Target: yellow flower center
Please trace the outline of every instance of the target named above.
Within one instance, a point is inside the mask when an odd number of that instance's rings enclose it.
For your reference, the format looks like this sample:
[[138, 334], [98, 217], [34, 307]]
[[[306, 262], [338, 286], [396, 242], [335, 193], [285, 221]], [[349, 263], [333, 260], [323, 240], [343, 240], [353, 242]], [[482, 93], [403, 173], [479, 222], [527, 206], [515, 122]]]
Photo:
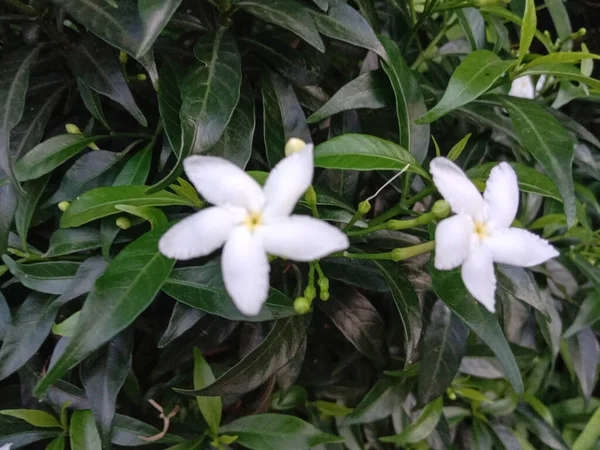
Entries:
[[258, 226], [262, 225], [263, 220], [262, 219], [262, 213], [260, 212], [250, 212], [246, 217], [243, 224], [250, 228], [251, 231], [254, 231]]
[[477, 220], [474, 224], [474, 232], [479, 238], [481, 240], [488, 237], [488, 233], [487, 224], [482, 222], [477, 222]]

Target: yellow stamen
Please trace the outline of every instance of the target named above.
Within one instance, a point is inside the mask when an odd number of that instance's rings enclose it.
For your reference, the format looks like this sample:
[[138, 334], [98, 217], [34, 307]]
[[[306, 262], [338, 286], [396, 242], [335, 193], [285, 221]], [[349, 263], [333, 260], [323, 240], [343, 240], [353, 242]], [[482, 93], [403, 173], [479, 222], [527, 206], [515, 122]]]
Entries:
[[482, 222], [475, 222], [474, 225], [474, 233], [480, 238], [478, 239], [483, 239], [488, 237], [488, 233], [487, 224]]
[[245, 217], [244, 223], [245, 225], [250, 228], [251, 231], [254, 231], [258, 226], [262, 225], [262, 213], [260, 212], [252, 212]]

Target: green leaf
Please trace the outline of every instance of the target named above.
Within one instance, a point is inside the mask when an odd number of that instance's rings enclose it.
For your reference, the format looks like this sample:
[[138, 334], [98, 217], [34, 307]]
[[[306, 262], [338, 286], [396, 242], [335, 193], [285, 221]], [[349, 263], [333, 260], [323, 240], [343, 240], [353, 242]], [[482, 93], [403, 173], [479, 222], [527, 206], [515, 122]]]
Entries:
[[50, 172], [85, 149], [89, 144], [99, 139], [99, 136], [87, 137], [80, 135], [63, 134], [51, 138], [39, 144], [28, 152], [15, 164], [14, 169], [17, 177], [20, 181], [24, 181], [38, 178]]
[[486, 50], [478, 50], [469, 54], [454, 71], [442, 98], [437, 105], [416, 121], [421, 124], [433, 122], [447, 113], [476, 99], [486, 92], [514, 63], [514, 61], [503, 61], [493, 52]]
[[572, 173], [573, 151], [574, 143], [571, 137], [558, 120], [553, 117], [534, 101], [505, 96], [500, 98], [509, 113], [522, 144], [533, 156], [539, 163], [556, 185], [562, 198], [569, 228], [574, 224], [576, 215], [576, 200], [574, 189]]
[[[215, 435], [217, 435], [221, 420], [222, 410], [222, 401], [220, 397], [207, 397], [197, 396], [196, 399], [198, 406], [204, 419]], [[210, 385], [215, 382], [215, 377], [210, 367], [198, 349], [194, 347], [194, 389], [199, 390]]]
[[[148, 445], [148, 441], [142, 439], [139, 437], [149, 437], [154, 436], [160, 432], [158, 429], [137, 419], [119, 414], [116, 414], [114, 419], [113, 426], [112, 443], [116, 445], [130, 447]], [[152, 443], [157, 444], [171, 444], [180, 443], [183, 439], [177, 436], [167, 434], [161, 439]]]
[[166, 226], [168, 224], [168, 220], [164, 213], [160, 209], [153, 207], [140, 207], [128, 205], [116, 205], [115, 208], [119, 210], [141, 218], [150, 222], [151, 228], [162, 227]]
[[382, 419], [389, 416], [397, 410], [398, 405], [404, 401], [408, 393], [408, 389], [407, 385], [403, 379], [396, 379], [384, 376], [378, 380], [351, 413], [346, 417], [342, 423], [345, 426], [356, 424], [369, 423]]
[[1, 292], [0, 293], [0, 341], [4, 341], [7, 331], [10, 326], [12, 322], [12, 317], [9, 306]]
[[221, 28], [218, 32], [206, 34], [199, 39], [194, 48], [194, 54], [199, 61], [189, 70], [181, 83], [181, 92], [182, 104], [180, 112], [180, 118], [182, 129], [182, 147], [180, 159], [193, 153], [200, 153], [209, 149], [218, 142], [231, 118], [240, 96], [241, 76], [241, 67], [240, 56], [233, 35]]
[[363, 74], [341, 87], [320, 109], [315, 112], [307, 119], [307, 123], [317, 123], [333, 115], [344, 111], [361, 108], [374, 109], [382, 108], [389, 105], [389, 99], [393, 94], [390, 88], [390, 84], [384, 72], [378, 70]]
[[311, 9], [309, 10], [316, 26], [320, 33], [331, 38], [346, 42], [350, 44], [365, 48], [373, 51], [383, 58], [387, 58], [385, 50], [377, 38], [373, 30], [365, 18], [348, 4], [342, 0], [330, 0], [327, 13]]
[[26, 448], [28, 445], [41, 440], [54, 438], [62, 431], [58, 429], [41, 429], [33, 426], [21, 420], [7, 417], [4, 417], [0, 422], [0, 447], [11, 443], [14, 448]]
[[19, 185], [12, 166], [10, 146], [10, 132], [22, 118], [25, 104], [26, 93], [28, 89], [31, 66], [36, 59], [39, 51], [39, 47], [33, 48], [23, 48], [4, 56], [0, 61], [0, 110], [0, 167], [15, 186]]
[[181, 302], [176, 302], [173, 309], [169, 323], [160, 340], [157, 345], [160, 348], [164, 348], [191, 328], [206, 314], [204, 311], [191, 307]]
[[428, 356], [421, 360], [418, 378], [418, 402], [424, 405], [441, 396], [451, 384], [458, 371], [460, 364], [465, 353], [469, 328], [441, 302], [437, 302], [434, 307], [431, 316], [423, 341], [422, 352]]
[[72, 72], [77, 78], [91, 89], [115, 101], [125, 108], [143, 127], [147, 126], [147, 122], [143, 114], [136, 104], [119, 64], [116, 52], [110, 47], [89, 35], [70, 51], [67, 61]]
[[50, 428], [55, 427], [62, 428], [62, 426], [58, 419], [44, 411], [31, 409], [12, 409], [8, 410], [0, 410], [1, 415], [14, 417], [25, 421], [34, 426], [44, 428]]
[[0, 255], [5, 254], [8, 244], [10, 230], [17, 207], [18, 196], [17, 189], [11, 184], [9, 183], [4, 185], [0, 186]]
[[501, 264], [497, 264], [498, 286], [514, 297], [528, 304], [537, 310], [543, 315], [549, 319], [549, 316], [543, 301], [540, 296], [535, 280], [531, 274], [523, 268]]
[[51, 236], [48, 250], [43, 256], [47, 258], [67, 255], [88, 250], [99, 248], [101, 244], [100, 239], [100, 234], [98, 230], [94, 228], [89, 228], [83, 227], [74, 229], [57, 229]]
[[49, 443], [45, 450], [65, 450], [65, 437], [61, 435], [60, 435], [53, 440]]
[[[264, 340], [241, 360], [213, 383], [203, 389], [193, 390], [174, 389], [179, 393], [192, 396], [216, 396], [244, 394], [253, 390], [262, 384], [294, 358], [306, 338], [306, 331], [309, 321], [306, 316], [296, 316], [289, 318], [278, 320]], [[222, 427], [221, 432], [225, 431]]]
[[134, 185], [144, 185], [149, 174], [152, 158], [152, 151], [155, 143], [154, 140], [139, 151], [127, 161], [113, 182], [113, 186]]
[[330, 279], [341, 281], [346, 284], [359, 287], [368, 291], [381, 292], [387, 292], [389, 288], [387, 283], [376, 266], [369, 261], [338, 258], [328, 260], [321, 260], [320, 266]]
[[458, 271], [439, 271], [431, 267], [430, 272], [432, 278], [434, 291], [454, 313], [464, 321], [474, 333], [478, 335], [481, 340], [486, 343], [496, 356], [503, 368], [507, 378], [518, 395], [523, 393], [523, 383], [517, 363], [499, 324], [497, 318], [472, 298], [465, 288]]
[[132, 333], [126, 331], [119, 334], [109, 341], [109, 343], [83, 362], [81, 369], [81, 378], [87, 397], [90, 401], [94, 421], [104, 448], [110, 448], [113, 422], [116, 410], [116, 404], [117, 396], [123, 385], [127, 376], [131, 369], [133, 345]]
[[534, 37], [535, 32], [537, 29], [537, 25], [536, 6], [534, 0], [525, 0], [525, 9], [521, 28], [518, 59], [517, 60], [517, 66], [521, 63], [523, 59], [528, 52]]
[[374, 264], [379, 268], [381, 273], [387, 282], [402, 323], [404, 340], [406, 349], [406, 364], [411, 363], [415, 352], [419, 342], [422, 326], [422, 317], [419, 299], [410, 282], [406, 277], [397, 264], [389, 262], [379, 261], [373, 260]]
[[334, 295], [326, 302], [319, 302], [319, 306], [352, 345], [362, 354], [374, 363], [376, 367], [384, 367], [387, 358], [386, 337], [385, 325], [382, 318], [369, 300], [357, 291], [346, 290], [340, 296]]
[[102, 450], [102, 444], [93, 419], [92, 411], [88, 410], [78, 410], [73, 412], [69, 432], [71, 449]]
[[597, 292], [600, 293], [600, 269], [589, 262], [581, 255], [576, 254], [572, 258], [573, 261], [581, 271], [587, 278]]
[[383, 437], [379, 439], [383, 442], [389, 442], [398, 445], [403, 445], [416, 443], [424, 439], [432, 433], [440, 419], [442, 414], [443, 400], [441, 397], [424, 407], [417, 419], [407, 427], [399, 434], [395, 436]]
[[227, 293], [221, 274], [220, 261], [216, 260], [202, 266], [179, 268], [173, 271], [163, 287], [163, 291], [168, 295], [183, 303], [211, 314], [223, 317], [229, 320], [252, 321], [259, 322], [280, 319], [296, 315], [293, 305], [293, 301], [284, 294], [277, 290], [272, 288], [268, 298], [258, 316], [245, 316], [239, 311]]
[[67, 318], [61, 322], [53, 324], [52, 329], [52, 333], [61, 336], [66, 337], [71, 337], [73, 334], [77, 324], [80, 315], [80, 311], [77, 311]]
[[485, 22], [479, 10], [475, 8], [468, 7], [455, 10], [460, 25], [473, 51], [486, 48], [486, 31]]
[[27, 236], [35, 210], [47, 184], [49, 176], [45, 176], [28, 182], [24, 184], [23, 189], [19, 194], [17, 205], [14, 218], [15, 222], [15, 226], [20, 237], [22, 246], [26, 251], [28, 247], [27, 242]]
[[416, 124], [415, 120], [427, 111], [418, 80], [403, 58], [398, 45], [391, 39], [380, 35], [380, 39], [390, 59], [382, 61], [383, 68], [388, 76], [395, 94], [400, 140], [400, 145], [411, 152], [414, 157], [421, 163], [426, 157], [430, 139], [430, 124]]
[[192, 206], [189, 201], [167, 191], [161, 191], [151, 194], [146, 194], [147, 186], [112, 186], [99, 188], [89, 191], [82, 195], [73, 202], [70, 207], [61, 217], [61, 227], [65, 228], [76, 227], [100, 218], [118, 213], [117, 205], [125, 205], [141, 207], [146, 206], [169, 206], [173, 205]]
[[90, 88], [84, 83], [79, 79], [77, 79], [77, 83], [79, 92], [83, 102], [86, 108], [94, 118], [100, 122], [104, 127], [110, 130], [110, 127], [104, 114], [100, 98], [98, 93]]
[[577, 438], [572, 447], [573, 450], [592, 450], [597, 443], [600, 438], [600, 406], [594, 413], [585, 426], [585, 427], [581, 433]]
[[254, 100], [251, 86], [248, 82], [244, 82], [241, 87], [240, 98], [229, 123], [218, 142], [204, 154], [222, 157], [232, 162], [244, 170], [251, 156], [253, 139], [256, 122]]
[[448, 153], [447, 158], [453, 161], [455, 161], [462, 153], [466, 146], [468, 141], [472, 134], [470, 133], [469, 133], [452, 147], [450, 151]]
[[[38, 350], [50, 332], [59, 307], [54, 302], [55, 297], [34, 292], [27, 297], [13, 318], [12, 323], [8, 328], [0, 352], [0, 380], [6, 378], [21, 368]], [[22, 332], [26, 326], [27, 333]]]
[[343, 438], [322, 432], [310, 424], [296, 417], [277, 414], [259, 414], [240, 418], [220, 428], [218, 432], [238, 436], [237, 443], [245, 447], [255, 450], [280, 450], [284, 448], [288, 450], [305, 450], [321, 444], [343, 442]]
[[307, 10], [302, 4], [292, 0], [235, 0], [234, 4], [241, 7], [251, 14], [263, 20], [280, 26], [291, 31], [321, 52], [325, 52], [325, 46], [313, 21]]
[[[563, 41], [563, 49], [567, 46], [572, 45], [569, 39], [564, 39], [571, 34], [572, 30], [571, 24], [569, 18], [569, 14], [564, 3], [560, 0], [543, 0], [551, 16], [559, 38]], [[557, 54], [562, 54], [565, 52], [558, 52]]]
[[[600, 55], [587, 52], [559, 52], [537, 57], [525, 65], [524, 70], [525, 71], [541, 65], [561, 63], [561, 64], [578, 62], [585, 59], [600, 59]], [[549, 67], [562, 67], [557, 65]]]
[[600, 320], [600, 293], [596, 292], [591, 292], [586, 298], [580, 306], [576, 317], [574, 321], [564, 333], [564, 338], [568, 338], [591, 326], [599, 320]]
[[374, 170], [402, 170], [409, 164], [407, 171], [420, 175], [429, 180], [430, 176], [420, 165], [413, 155], [397, 144], [373, 136], [349, 133], [334, 138], [320, 144], [315, 149], [315, 166], [329, 169]]
[[167, 58], [160, 71], [160, 82], [158, 92], [158, 103], [160, 115], [163, 121], [165, 132], [172, 149], [173, 149], [180, 161], [181, 158], [182, 145], [181, 140], [181, 129], [180, 112], [182, 104], [180, 84], [182, 68], [170, 59]]
[[314, 406], [319, 412], [319, 414], [327, 416], [336, 417], [342, 417], [347, 415], [352, 412], [352, 408], [349, 408], [341, 404], [320, 400], [317, 401], [311, 402], [310, 401], [309, 405]]
[[[575, 335], [566, 339], [568, 356], [571, 359], [574, 371], [578, 378], [581, 391], [586, 399], [590, 398], [595, 387], [595, 379], [598, 366], [600, 362], [600, 350], [598, 342], [592, 330], [588, 328], [579, 332]], [[561, 345], [561, 354], [565, 360], [566, 356]]]
[[545, 75], [554, 76], [561, 79], [576, 81], [583, 83], [596, 90], [600, 89], [600, 80], [599, 80], [583, 75], [579, 69], [575, 66], [569, 64], [551, 63], [540, 65], [530, 68], [520, 73], [518, 77], [525, 76], [535, 76], [544, 74]]
[[81, 264], [77, 262], [59, 261], [34, 263], [30, 264], [19, 263], [4, 255], [2, 259], [14, 276], [25, 286], [33, 290], [44, 293], [60, 295], [66, 290]]
[[529, 406], [522, 404], [517, 407], [516, 413], [516, 417], [526, 425], [543, 443], [556, 450], [567, 450], [570, 448], [556, 429], [552, 427], [546, 422]]
[[170, 273], [175, 262], [163, 256], [158, 250], [158, 241], [165, 230], [159, 228], [143, 235], [120, 252], [103, 274], [96, 282], [83, 307], [77, 329], [62, 355], [37, 386], [36, 395], [43, 395], [51, 385], [63, 376], [65, 372], [77, 364], [130, 325], [151, 303]]

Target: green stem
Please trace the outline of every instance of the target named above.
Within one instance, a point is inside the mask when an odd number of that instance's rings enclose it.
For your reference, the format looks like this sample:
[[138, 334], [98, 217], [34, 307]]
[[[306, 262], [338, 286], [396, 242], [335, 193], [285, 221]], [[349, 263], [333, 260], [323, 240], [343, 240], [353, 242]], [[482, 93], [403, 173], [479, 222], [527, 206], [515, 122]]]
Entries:
[[415, 256], [433, 251], [435, 247], [435, 241], [434, 240], [413, 246], [395, 249], [391, 252], [393, 261], [397, 262], [402, 260], [411, 258]]
[[372, 226], [380, 224], [387, 221], [392, 218], [401, 213], [407, 208], [413, 205], [419, 201], [435, 192], [435, 187], [431, 186], [424, 189], [412, 197], [411, 197], [404, 202], [402, 202], [383, 213], [375, 218], [369, 222], [369, 225]]
[[349, 222], [344, 226], [343, 231], [346, 231], [350, 229], [363, 215], [361, 212], [357, 211], [353, 216]]
[[438, 33], [432, 40], [426, 48], [419, 55], [416, 61], [412, 64], [411, 69], [414, 70], [418, 69], [420, 65], [429, 59], [431, 53], [436, 49], [439, 42], [445, 35], [446, 33], [453, 24], [456, 16], [452, 15], [449, 20], [444, 23], [444, 25]]
[[383, 223], [383, 224], [376, 225], [374, 226], [370, 226], [367, 228], [355, 231], [349, 231], [346, 233], [350, 236], [360, 236], [371, 233], [376, 231], [385, 230], [389, 229], [387, 223]]
[[343, 251], [345, 252], [340, 252], [330, 255], [330, 257], [344, 257], [350, 259], [376, 260], [392, 260], [392, 252], [379, 253], [369, 254], [356, 254], [347, 252]]

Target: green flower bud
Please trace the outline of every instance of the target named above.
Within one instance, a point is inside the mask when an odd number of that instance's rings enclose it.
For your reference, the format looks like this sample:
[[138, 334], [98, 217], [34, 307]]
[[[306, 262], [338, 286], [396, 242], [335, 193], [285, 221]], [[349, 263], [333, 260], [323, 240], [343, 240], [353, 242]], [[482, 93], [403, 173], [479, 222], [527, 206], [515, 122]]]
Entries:
[[387, 223], [387, 228], [390, 230], [398, 230], [406, 228], [402, 222], [404, 221], [396, 220], [389, 220]]
[[285, 146], [285, 153], [286, 157], [298, 152], [300, 152], [306, 145], [306, 144], [303, 140], [296, 138], [292, 138], [290, 139], [289, 139]]
[[317, 294], [316, 289], [314, 286], [307, 286], [305, 289], [304, 293], [304, 297], [308, 300], [311, 301], [315, 298]]
[[115, 222], [118, 227], [123, 230], [126, 230], [130, 228], [132, 224], [131, 225], [131, 221], [128, 218], [124, 217], [118, 217]]
[[100, 148], [93, 142], [89, 144], [88, 143], [88, 148], [92, 149], [93, 150], [100, 150]]
[[126, 52], [121, 51], [119, 54], [119, 61], [121, 65], [123, 65], [127, 64], [128, 58], [128, 56]]
[[295, 311], [299, 314], [306, 314], [310, 312], [311, 308], [311, 301], [303, 297], [299, 297], [294, 300], [294, 307]]
[[581, 27], [576, 33], [577, 37], [584, 37], [587, 33], [587, 32], [586, 28]]
[[316, 205], [317, 201], [317, 197], [316, 193], [314, 189], [311, 185], [308, 189], [305, 194], [305, 201], [310, 205]]
[[82, 135], [82, 133], [78, 126], [74, 124], [69, 123], [65, 125], [65, 128], [68, 134], [78, 135]]
[[402, 261], [400, 260], [406, 259], [406, 255], [404, 249], [402, 248], [396, 248], [391, 251], [391, 259], [395, 262]]
[[58, 204], [58, 208], [62, 211], [65, 212], [69, 208], [71, 203], [68, 201], [62, 201]]
[[449, 399], [454, 401], [455, 399], [456, 401], [457, 397], [455, 393], [451, 389], [447, 389], [446, 392]]
[[144, 74], [137, 74], [135, 78], [136, 80], [141, 81], [145, 81], [147, 80], [147, 76]]
[[322, 301], [326, 301], [329, 300], [330, 296], [329, 292], [325, 291], [321, 291], [320, 294], [320, 298]]
[[318, 285], [321, 291], [324, 292], [322, 291], [328, 292], [329, 290], [329, 279], [327, 278], [320, 278], [317, 282]]
[[441, 219], [445, 218], [450, 214], [451, 210], [450, 206], [448, 202], [444, 200], [439, 200], [434, 203], [434, 204], [431, 210], [433, 214], [437, 219]]
[[360, 202], [358, 206], [358, 212], [362, 215], [364, 215], [368, 213], [371, 209], [371, 205], [369, 201], [367, 200], [363, 200], [365, 201]]

